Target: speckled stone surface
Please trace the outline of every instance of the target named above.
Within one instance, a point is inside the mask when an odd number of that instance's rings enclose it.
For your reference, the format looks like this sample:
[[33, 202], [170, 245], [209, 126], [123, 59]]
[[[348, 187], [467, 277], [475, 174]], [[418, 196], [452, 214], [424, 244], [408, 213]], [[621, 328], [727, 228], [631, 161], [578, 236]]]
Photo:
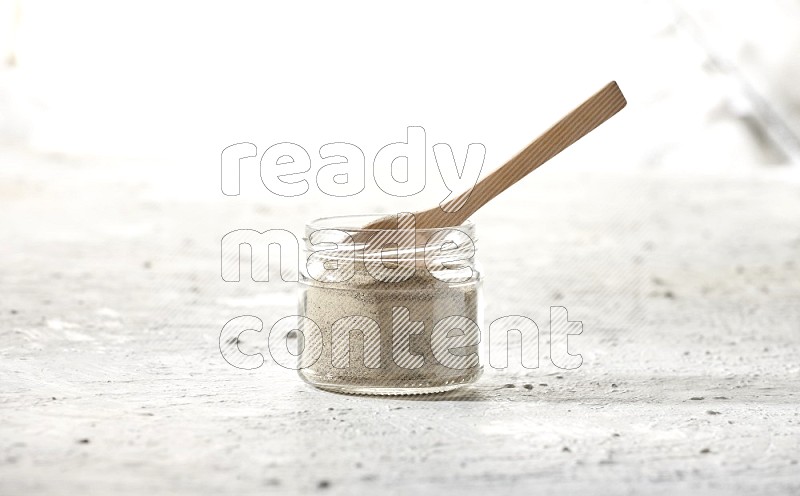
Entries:
[[[219, 240], [229, 229], [284, 227], [300, 234], [302, 223], [315, 216], [314, 204], [299, 201], [286, 209], [263, 202], [181, 200], [154, 193], [104, 163], [53, 164], [34, 155], [4, 154], [7, 167], [0, 178], [2, 241], [0, 248], [0, 488], [1, 494], [206, 494], [321, 493], [553, 494], [702, 493], [796, 494], [800, 487], [800, 183], [782, 176], [618, 174], [547, 172], [502, 196], [502, 205], [476, 215], [486, 282], [487, 321], [509, 314], [528, 315], [540, 325], [541, 358], [538, 370], [490, 370], [475, 386], [449, 394], [404, 399], [343, 396], [317, 391], [271, 361], [251, 372], [230, 367], [220, 356], [218, 341], [223, 323], [240, 314], [256, 315], [268, 326], [296, 308], [294, 283], [224, 283], [219, 276]], [[550, 363], [547, 336], [550, 305], [566, 306], [571, 319], [583, 321], [583, 334], [570, 338], [571, 351], [584, 357], [578, 370], [561, 370]], [[251, 333], [240, 343], [243, 351], [258, 349], [259, 334]], [[379, 200], [364, 198], [364, 209], [381, 208]]]

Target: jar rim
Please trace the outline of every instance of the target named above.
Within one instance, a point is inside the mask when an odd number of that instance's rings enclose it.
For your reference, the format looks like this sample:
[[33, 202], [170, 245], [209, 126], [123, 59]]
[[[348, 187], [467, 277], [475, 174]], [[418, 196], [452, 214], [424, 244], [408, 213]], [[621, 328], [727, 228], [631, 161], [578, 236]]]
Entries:
[[[348, 232], [354, 232], [373, 233], [386, 230], [387, 229], [373, 228], [367, 229], [360, 227], [369, 224], [370, 222], [396, 214], [355, 214], [351, 215], [331, 216], [318, 218], [306, 223], [305, 227], [306, 233], [312, 232], [325, 229], [333, 229]], [[473, 222], [467, 219], [461, 225], [432, 228], [415, 228], [416, 231], [422, 233], [432, 233], [452, 229], [457, 229], [470, 231], [474, 231], [475, 226]]]

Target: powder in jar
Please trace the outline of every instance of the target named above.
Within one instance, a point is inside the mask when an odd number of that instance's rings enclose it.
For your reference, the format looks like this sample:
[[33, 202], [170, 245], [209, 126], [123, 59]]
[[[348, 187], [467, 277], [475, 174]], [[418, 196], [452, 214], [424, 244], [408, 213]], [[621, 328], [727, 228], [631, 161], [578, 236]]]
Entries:
[[[482, 371], [479, 356], [480, 326], [482, 322], [480, 275], [475, 266], [473, 245], [472, 250], [428, 252], [427, 264], [420, 256], [410, 261], [414, 274], [402, 280], [380, 280], [362, 259], [351, 264], [352, 276], [340, 282], [302, 275], [303, 289], [299, 312], [319, 327], [320, 333], [304, 333], [300, 343], [304, 355], [319, 356], [313, 363], [299, 370], [300, 377], [315, 386], [340, 392], [370, 394], [415, 394], [445, 391], [476, 381]], [[463, 234], [474, 244], [474, 225], [466, 224], [457, 233], [447, 232], [440, 238], [445, 239], [451, 234], [463, 241]], [[345, 224], [343, 218], [325, 220]], [[454, 252], [460, 263], [453, 266]]]

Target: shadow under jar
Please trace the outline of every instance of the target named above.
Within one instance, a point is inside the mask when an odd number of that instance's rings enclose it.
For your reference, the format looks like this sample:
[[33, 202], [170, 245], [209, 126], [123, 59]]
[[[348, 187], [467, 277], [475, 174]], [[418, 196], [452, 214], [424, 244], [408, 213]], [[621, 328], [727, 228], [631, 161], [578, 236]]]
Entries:
[[[483, 371], [480, 349], [482, 318], [481, 275], [476, 264], [476, 241], [474, 224], [468, 222], [458, 227], [435, 229], [366, 230], [358, 228], [380, 217], [375, 214], [317, 219], [306, 226], [304, 238], [307, 264], [301, 275], [300, 313], [303, 317], [298, 338], [299, 374], [305, 381], [318, 388], [342, 393], [386, 395], [422, 394], [448, 391], [476, 381]], [[408, 226], [404, 219], [398, 223], [402, 226]]]

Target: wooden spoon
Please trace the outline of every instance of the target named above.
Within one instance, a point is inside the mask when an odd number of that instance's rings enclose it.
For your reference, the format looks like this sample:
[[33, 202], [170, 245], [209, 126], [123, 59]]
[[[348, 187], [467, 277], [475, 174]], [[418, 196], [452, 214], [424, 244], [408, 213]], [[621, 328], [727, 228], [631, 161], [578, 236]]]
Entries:
[[[564, 117], [510, 160], [480, 181], [470, 190], [463, 193], [446, 204], [415, 213], [415, 226], [417, 230], [458, 226], [479, 209], [509, 187], [590, 132], [625, 107], [627, 102], [616, 83], [612, 81]], [[391, 215], [373, 221], [362, 228], [368, 230], [397, 229], [397, 216]]]

